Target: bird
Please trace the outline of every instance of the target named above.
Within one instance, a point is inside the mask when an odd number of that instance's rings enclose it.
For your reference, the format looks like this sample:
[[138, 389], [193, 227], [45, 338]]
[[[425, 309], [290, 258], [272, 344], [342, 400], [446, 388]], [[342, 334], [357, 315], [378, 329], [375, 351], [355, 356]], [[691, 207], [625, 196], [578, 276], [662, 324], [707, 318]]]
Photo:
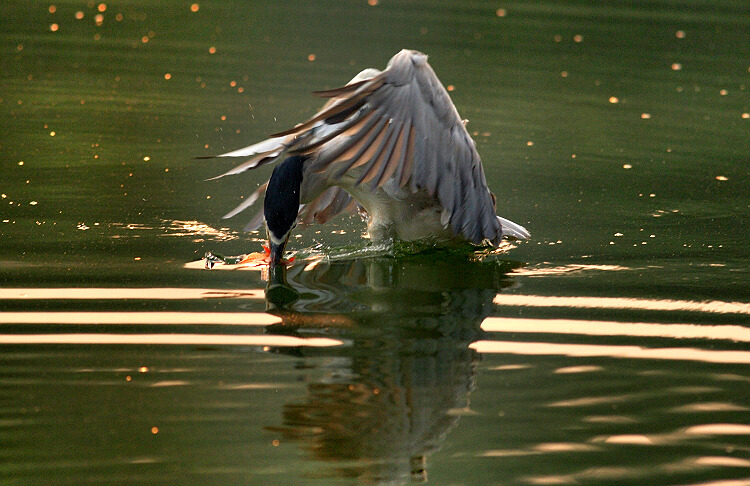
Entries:
[[496, 198], [488, 187], [480, 157], [475, 144], [448, 93], [427, 61], [427, 55], [414, 50], [403, 49], [391, 58], [384, 70], [365, 68], [343, 87], [312, 93], [327, 100], [320, 110], [307, 120], [253, 145], [215, 156], [250, 159], [211, 180], [239, 173], [281, 160], [275, 167], [269, 180], [222, 218], [230, 218], [250, 207], [263, 196], [263, 209], [245, 226], [244, 231], [254, 231], [265, 223], [267, 236], [266, 261], [272, 267], [286, 264], [283, 255], [291, 232], [297, 224], [322, 223], [343, 212], [359, 212], [367, 222], [369, 236], [373, 242], [397, 239], [408, 241], [428, 240], [442, 245], [452, 242], [499, 245], [503, 239], [528, 239], [531, 235], [524, 227], [496, 214]]

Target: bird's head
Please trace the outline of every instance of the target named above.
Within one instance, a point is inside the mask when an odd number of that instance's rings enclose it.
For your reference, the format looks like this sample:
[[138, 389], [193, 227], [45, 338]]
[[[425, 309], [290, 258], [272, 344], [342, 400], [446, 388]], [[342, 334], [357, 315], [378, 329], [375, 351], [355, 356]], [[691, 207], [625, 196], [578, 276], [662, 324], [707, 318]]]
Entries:
[[303, 166], [306, 158], [301, 156], [291, 156], [275, 167], [267, 186], [264, 202], [264, 216], [269, 244], [269, 252], [270, 266], [273, 267], [284, 263], [282, 258], [290, 233], [296, 225], [300, 204], [300, 189], [303, 177]]

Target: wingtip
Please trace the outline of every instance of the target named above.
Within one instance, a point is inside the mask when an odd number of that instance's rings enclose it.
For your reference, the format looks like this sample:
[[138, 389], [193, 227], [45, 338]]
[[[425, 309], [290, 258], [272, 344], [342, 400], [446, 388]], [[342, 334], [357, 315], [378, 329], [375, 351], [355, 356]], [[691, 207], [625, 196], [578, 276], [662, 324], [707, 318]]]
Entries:
[[269, 135], [269, 139], [280, 138], [298, 132], [303, 125], [303, 123], [299, 123], [294, 126], [294, 127]]
[[530, 232], [523, 226], [506, 219], [499, 216], [498, 215], [498, 219], [501, 224], [503, 236], [505, 238], [512, 238], [518, 240], [528, 240], [531, 236]]

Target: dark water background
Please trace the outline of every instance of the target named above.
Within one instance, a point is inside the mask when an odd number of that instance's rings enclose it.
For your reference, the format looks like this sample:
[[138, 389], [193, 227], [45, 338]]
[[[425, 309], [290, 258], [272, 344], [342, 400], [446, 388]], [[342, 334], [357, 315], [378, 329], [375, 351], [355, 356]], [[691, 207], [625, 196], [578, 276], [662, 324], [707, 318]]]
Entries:
[[[750, 486], [750, 6], [746, 1], [566, 2], [237, 2], [139, 1], [7, 1], [0, 4], [0, 480], [1, 484], [391, 484], [425, 479], [431, 484], [622, 484]], [[187, 264], [210, 250], [230, 255], [259, 250], [259, 235], [242, 234], [243, 218], [220, 219], [268, 176], [268, 171], [208, 182], [232, 163], [192, 158], [242, 147], [306, 118], [321, 105], [309, 92], [339, 86], [365, 67], [382, 67], [401, 47], [424, 51], [474, 135], [500, 214], [529, 228], [533, 239], [482, 261], [444, 252], [380, 255], [364, 250], [363, 223], [352, 217], [300, 230], [290, 245], [321, 257], [315, 266], [301, 258], [285, 277], [267, 281], [256, 271], [207, 271]]]

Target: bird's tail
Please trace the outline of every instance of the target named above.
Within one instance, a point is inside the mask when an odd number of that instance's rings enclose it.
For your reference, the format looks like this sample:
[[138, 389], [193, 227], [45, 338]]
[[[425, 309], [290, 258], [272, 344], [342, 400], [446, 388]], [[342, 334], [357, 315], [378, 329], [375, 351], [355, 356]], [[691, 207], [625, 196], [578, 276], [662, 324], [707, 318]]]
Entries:
[[503, 237], [507, 237], [524, 240], [529, 238], [530, 234], [526, 228], [507, 219], [497, 216], [498, 220], [502, 227], [502, 231]]

